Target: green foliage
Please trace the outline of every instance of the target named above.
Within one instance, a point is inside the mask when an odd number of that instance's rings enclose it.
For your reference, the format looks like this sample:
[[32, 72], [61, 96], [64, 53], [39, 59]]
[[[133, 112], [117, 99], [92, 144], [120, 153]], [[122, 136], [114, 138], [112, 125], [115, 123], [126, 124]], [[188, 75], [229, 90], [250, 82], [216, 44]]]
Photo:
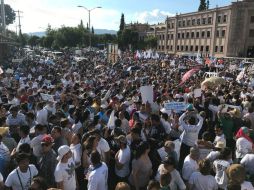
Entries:
[[211, 1], [207, 0], [206, 5], [206, 9], [208, 10], [210, 6], [210, 2]]
[[28, 40], [28, 44], [33, 47], [37, 45], [39, 45], [40, 41], [40, 37], [33, 35], [34, 36], [30, 36]]
[[119, 31], [123, 31], [125, 27], [125, 23], [124, 14], [122, 13], [120, 21], [120, 24]]
[[200, 4], [198, 10], [198, 11], [202, 11], [207, 10], [206, 0], [200, 0]]
[[157, 46], [157, 39], [158, 41], [157, 37], [153, 36], [147, 36], [149, 37], [145, 38], [144, 42], [145, 42], [147, 48], [156, 48]]
[[118, 44], [120, 48], [124, 50], [129, 48], [129, 45], [131, 45], [132, 49], [136, 49], [138, 48], [139, 40], [139, 35], [137, 31], [129, 29], [124, 29], [123, 31], [119, 31], [118, 34]]
[[94, 34], [94, 29], [92, 25], [91, 33]]
[[[9, 6], [11, 5], [6, 4], [4, 5], [5, 9], [5, 17], [6, 25], [13, 24], [13, 22], [14, 22], [16, 18], [16, 14], [14, 10]], [[2, 20], [0, 16], [0, 21], [2, 24]]]

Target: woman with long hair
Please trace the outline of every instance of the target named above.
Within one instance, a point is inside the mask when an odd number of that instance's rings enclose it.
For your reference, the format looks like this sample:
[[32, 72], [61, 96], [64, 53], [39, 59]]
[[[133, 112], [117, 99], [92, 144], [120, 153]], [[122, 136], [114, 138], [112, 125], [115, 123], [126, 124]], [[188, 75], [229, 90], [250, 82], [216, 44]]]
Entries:
[[133, 187], [136, 190], [145, 190], [147, 185], [148, 185], [150, 178], [150, 177], [152, 174], [152, 164], [148, 154], [150, 150], [150, 146], [149, 146], [148, 142], [141, 142], [139, 146], [135, 155], [135, 157], [132, 162], [132, 171], [129, 178], [130, 183]]

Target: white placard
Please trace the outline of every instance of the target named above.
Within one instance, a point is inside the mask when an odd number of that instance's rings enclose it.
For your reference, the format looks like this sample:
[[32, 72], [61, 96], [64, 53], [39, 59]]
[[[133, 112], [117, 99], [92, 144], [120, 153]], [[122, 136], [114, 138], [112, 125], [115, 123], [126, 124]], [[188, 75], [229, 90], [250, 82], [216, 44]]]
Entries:
[[202, 90], [200, 89], [195, 89], [194, 92], [194, 98], [197, 98], [202, 96]]
[[41, 93], [40, 93], [42, 100], [47, 101], [52, 101], [53, 103], [54, 99], [54, 96], [52, 95]]
[[13, 72], [15, 71], [9, 68], [6, 70], [6, 73], [11, 74], [15, 73]]
[[151, 105], [153, 102], [153, 87], [151, 86], [144, 86], [140, 87], [140, 90], [143, 104], [144, 103], [149, 102]]
[[12, 59], [12, 62], [15, 63], [22, 63], [23, 59]]
[[185, 111], [187, 107], [187, 104], [184, 102], [166, 102], [168, 103], [164, 103], [164, 108], [167, 110], [181, 111]]

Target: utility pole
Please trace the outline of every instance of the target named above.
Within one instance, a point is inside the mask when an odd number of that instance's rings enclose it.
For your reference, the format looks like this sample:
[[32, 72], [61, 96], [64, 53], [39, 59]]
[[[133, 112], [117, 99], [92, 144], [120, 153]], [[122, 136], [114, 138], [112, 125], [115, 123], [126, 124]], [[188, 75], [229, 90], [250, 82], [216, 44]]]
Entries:
[[6, 34], [6, 26], [5, 13], [5, 9], [4, 0], [1, 0], [1, 10], [2, 24], [2, 30], [4, 37]]
[[14, 12], [17, 12], [18, 16], [17, 15], [18, 19], [18, 23], [19, 31], [19, 35], [21, 35], [21, 22], [20, 17], [21, 19], [20, 13], [24, 13], [22, 11], [18, 10]]

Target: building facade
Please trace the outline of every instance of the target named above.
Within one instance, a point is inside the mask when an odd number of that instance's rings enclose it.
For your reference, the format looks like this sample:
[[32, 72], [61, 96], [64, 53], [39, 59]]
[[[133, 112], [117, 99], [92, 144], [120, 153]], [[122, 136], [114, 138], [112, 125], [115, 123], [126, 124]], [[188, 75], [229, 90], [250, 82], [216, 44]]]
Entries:
[[144, 30], [139, 30], [140, 38], [150, 36], [156, 36], [158, 40], [157, 47], [157, 51], [172, 54], [184, 55], [185, 54], [193, 55], [199, 52], [203, 56], [228, 57], [254, 57], [254, 0], [241, 0], [243, 1], [232, 2], [232, 4], [228, 6], [211, 9], [204, 11], [177, 15], [174, 17], [168, 17], [164, 23], [150, 26]]

